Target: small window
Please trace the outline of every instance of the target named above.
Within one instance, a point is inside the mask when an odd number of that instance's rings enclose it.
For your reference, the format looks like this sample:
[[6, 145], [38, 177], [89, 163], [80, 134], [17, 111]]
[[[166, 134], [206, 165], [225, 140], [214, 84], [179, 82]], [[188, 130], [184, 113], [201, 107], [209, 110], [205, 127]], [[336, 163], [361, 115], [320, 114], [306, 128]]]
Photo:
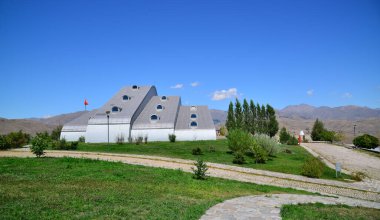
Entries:
[[132, 88], [134, 90], [138, 90], [140, 88], [136, 85], [133, 85]]
[[167, 97], [166, 96], [162, 96], [161, 99], [162, 101], [166, 101], [167, 99]]
[[191, 119], [196, 119], [197, 118], [197, 114], [191, 114], [191, 118], [190, 116]]
[[159, 117], [158, 116], [154, 114], [155, 115], [151, 115], [150, 120], [153, 122], [155, 122], [159, 120]]
[[124, 101], [130, 100], [132, 98], [127, 95], [124, 95], [123, 98]]
[[159, 105], [156, 106], [156, 110], [158, 111], [162, 111], [164, 107], [163, 106], [159, 104]]
[[192, 128], [196, 128], [198, 126], [197, 122], [193, 121], [190, 123], [190, 127]]
[[119, 112], [119, 107], [115, 106], [113, 107], [112, 108], [112, 112]]
[[197, 109], [197, 107], [195, 106], [191, 106], [190, 110], [192, 111], [196, 111]]

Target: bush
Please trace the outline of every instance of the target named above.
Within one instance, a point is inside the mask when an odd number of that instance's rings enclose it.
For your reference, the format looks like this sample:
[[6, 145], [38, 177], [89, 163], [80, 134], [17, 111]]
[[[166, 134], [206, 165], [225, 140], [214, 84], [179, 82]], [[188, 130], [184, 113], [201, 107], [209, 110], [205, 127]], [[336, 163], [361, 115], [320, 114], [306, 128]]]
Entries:
[[320, 159], [312, 157], [313, 158], [309, 158], [303, 165], [301, 175], [313, 178], [318, 178], [322, 176], [324, 168], [324, 164], [320, 161]]
[[169, 134], [168, 137], [169, 137], [169, 141], [173, 143], [176, 141], [176, 135], [174, 134]]
[[2, 145], [3, 144], [2, 148], [6, 149], [15, 148], [20, 148], [29, 143], [30, 141], [30, 135], [25, 133], [21, 130], [17, 132], [12, 132], [6, 135], [4, 135], [3, 141]]
[[237, 152], [235, 155], [234, 160], [233, 158], [233, 163], [236, 164], [245, 164], [246, 162], [244, 156], [241, 152]]
[[358, 147], [366, 148], [370, 149], [375, 148], [378, 146], [379, 146], [379, 142], [378, 138], [377, 138], [373, 136], [368, 134], [365, 134], [357, 137], [353, 140], [353, 144]]
[[281, 130], [279, 136], [281, 145], [282, 144], [287, 144], [287, 143], [291, 136], [290, 135], [287, 131], [285, 127], [284, 126]]
[[267, 135], [263, 134], [257, 134], [253, 137], [257, 144], [265, 150], [269, 156], [274, 156], [278, 153], [280, 149], [279, 145], [275, 139], [271, 138]]
[[296, 137], [295, 136], [291, 136], [287, 142], [286, 144], [289, 145], [298, 145], [298, 141]]
[[62, 131], [62, 126], [58, 126], [52, 131], [50, 136], [52, 140], [58, 140], [60, 139], [61, 129]]
[[192, 167], [193, 173], [194, 173], [193, 178], [197, 179], [204, 180], [207, 178], [206, 173], [208, 169], [207, 164], [202, 160], [198, 158], [197, 162], [194, 163], [195, 167], [196, 168]]
[[324, 130], [322, 133], [322, 139], [323, 141], [327, 141], [331, 142], [335, 141], [335, 139], [336, 133], [333, 131]]
[[353, 172], [351, 176], [352, 179], [357, 181], [361, 181], [368, 176], [364, 173], [362, 172]]
[[202, 155], [203, 154], [201, 149], [198, 147], [193, 149], [192, 150], [192, 154], [195, 155]]
[[148, 136], [145, 136], [144, 139], [144, 144], [147, 144], [148, 142]]
[[85, 138], [86, 137], [82, 136], [80, 138], [79, 136], [78, 142], [83, 143], [85, 142]]
[[235, 130], [230, 131], [227, 138], [228, 140], [228, 146], [231, 151], [235, 153], [237, 152], [241, 152], [243, 153], [250, 149], [250, 148], [253, 144], [253, 140], [251, 134], [243, 130], [239, 129], [235, 129]]
[[77, 150], [79, 142], [75, 141], [73, 142], [71, 142], [69, 146], [69, 149], [67, 150]]
[[143, 137], [141, 136], [139, 136], [135, 138], [135, 144], [138, 145], [142, 144], [143, 142]]
[[266, 151], [261, 147], [258, 145], [256, 144], [251, 147], [251, 149], [253, 158], [256, 164], [257, 163], [266, 163], [266, 162], [268, 159], [268, 155]]
[[64, 138], [62, 139], [61, 140], [52, 142], [52, 148], [56, 150], [77, 150], [79, 142], [77, 141], [71, 142], [67, 142]]
[[220, 129], [220, 136], [226, 136], [227, 134], [227, 128], [225, 126], [221, 126]]
[[124, 144], [124, 136], [121, 134], [117, 136], [116, 139], [116, 143], [120, 145]]
[[6, 150], [11, 148], [10, 140], [7, 135], [0, 135], [0, 150]]
[[49, 139], [41, 135], [42, 136], [37, 135], [32, 141], [31, 151], [38, 157], [44, 155], [44, 150], [48, 148], [49, 144]]
[[214, 146], [210, 146], [209, 148], [209, 152], [216, 152], [216, 150]]

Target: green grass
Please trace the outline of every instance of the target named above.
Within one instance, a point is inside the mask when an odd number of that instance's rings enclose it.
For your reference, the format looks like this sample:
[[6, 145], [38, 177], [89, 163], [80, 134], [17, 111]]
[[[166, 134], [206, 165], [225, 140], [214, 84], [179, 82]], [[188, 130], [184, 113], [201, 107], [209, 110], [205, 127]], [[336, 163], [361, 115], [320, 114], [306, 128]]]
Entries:
[[[80, 143], [78, 149], [80, 151], [106, 152], [117, 153], [139, 154], [144, 155], [151, 155], [168, 157], [194, 160], [200, 157], [205, 161], [210, 162], [232, 165], [240, 166], [264, 170], [300, 175], [303, 163], [310, 157], [313, 156], [300, 146], [291, 146], [283, 145], [282, 150], [277, 156], [272, 158], [265, 164], [255, 164], [251, 158], [246, 157], [248, 163], [243, 165], [238, 165], [231, 163], [234, 157], [229, 151], [226, 140], [218, 140], [216, 141], [199, 141], [177, 142], [173, 143], [167, 142], [152, 142], [140, 145], [126, 143], [121, 145], [113, 144], [108, 145], [106, 144], [96, 144]], [[329, 168], [325, 166], [324, 173], [321, 178], [326, 179], [332, 179], [336, 180], [335, 175], [335, 170]], [[204, 154], [200, 156], [192, 155], [192, 149], [197, 147], [201, 148]], [[343, 174], [338, 180], [349, 179], [351, 176]], [[283, 150], [287, 148], [291, 150], [292, 154], [285, 153]], [[215, 147], [215, 152], [210, 152], [210, 147]]]
[[253, 184], [215, 178], [210, 178], [204, 181], [193, 179], [191, 174], [176, 170], [171, 170], [85, 159], [63, 158], [0, 158], [0, 219], [135, 219], [198, 219], [210, 207], [227, 199], [241, 196], [272, 193], [309, 193], [291, 189]]
[[352, 207], [344, 205], [326, 205], [319, 203], [314, 204], [287, 205], [286, 205], [281, 208], [281, 215], [284, 220], [312, 220], [316, 219], [333, 220], [344, 220], [342, 219], [351, 220], [374, 220], [379, 219], [380, 215], [380, 210], [376, 209], [367, 208], [359, 207]]

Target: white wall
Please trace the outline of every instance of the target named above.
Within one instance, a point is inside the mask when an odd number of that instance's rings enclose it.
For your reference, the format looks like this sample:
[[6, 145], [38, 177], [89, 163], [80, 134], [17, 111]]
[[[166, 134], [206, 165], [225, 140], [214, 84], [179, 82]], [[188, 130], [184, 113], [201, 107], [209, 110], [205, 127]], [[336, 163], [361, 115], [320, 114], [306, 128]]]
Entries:
[[80, 131], [82, 132], [76, 131], [78, 132], [74, 131], [70, 132], [66, 131], [62, 131], [60, 137], [60, 139], [64, 139], [63, 138], [67, 141], [78, 141], [78, 140], [81, 136], [85, 137], [86, 133], [85, 131]]
[[216, 140], [216, 133], [215, 129], [187, 129], [185, 130], [175, 130], [176, 140], [181, 141], [188, 141], [207, 140]]
[[[97, 125], [93, 125], [89, 124], [87, 127], [87, 129], [85, 137], [87, 143], [106, 143], [108, 140], [108, 125], [106, 124]], [[109, 142], [111, 143], [115, 143], [117, 139], [117, 137], [122, 135], [124, 138], [124, 142], [128, 141], [129, 134], [130, 124], [110, 124], [109, 127]]]
[[148, 142], [151, 141], [169, 141], [168, 135], [174, 133], [174, 129], [144, 129], [138, 130], [132, 129], [131, 134], [131, 135], [134, 141], [135, 138], [140, 136], [143, 137], [147, 136], [148, 138]]

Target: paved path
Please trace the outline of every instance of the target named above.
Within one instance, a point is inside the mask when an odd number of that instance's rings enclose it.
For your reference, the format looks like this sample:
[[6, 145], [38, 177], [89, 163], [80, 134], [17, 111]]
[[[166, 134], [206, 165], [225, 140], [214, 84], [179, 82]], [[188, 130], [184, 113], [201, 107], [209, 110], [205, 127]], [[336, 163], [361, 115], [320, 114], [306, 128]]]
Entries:
[[380, 180], [380, 158], [375, 157], [358, 151], [340, 146], [324, 143], [303, 143], [302, 146], [311, 150], [322, 157], [326, 160], [333, 164], [339, 161], [342, 165], [342, 168], [351, 172], [358, 172], [358, 171], [366, 173], [369, 177], [373, 179]]
[[[259, 184], [286, 187], [320, 193], [324, 194], [344, 196], [361, 199], [380, 202], [380, 186], [375, 184], [351, 183], [330, 180], [314, 179], [301, 176], [280, 173], [233, 166], [213, 163], [208, 163], [208, 175], [210, 176]], [[194, 166], [194, 161], [188, 160], [161, 157], [140, 155], [124, 154], [99, 153], [93, 152], [64, 151], [46, 151], [46, 156], [51, 157], [63, 157], [86, 158], [127, 163], [132, 164], [173, 169], [180, 169], [186, 172], [192, 172], [191, 168]], [[0, 157], [34, 157], [34, 155], [28, 151], [15, 150], [9, 151], [0, 151]]]
[[250, 196], [232, 199], [216, 205], [210, 208], [201, 218], [201, 220], [222, 220], [226, 219], [230, 220], [237, 219], [261, 219], [265, 220], [272, 219], [281, 219], [280, 210], [281, 212], [281, 206], [285, 204], [317, 203], [330, 204], [343, 204], [351, 206], [357, 206], [380, 209], [380, 203], [366, 201], [341, 197], [339, 198], [303, 195], [287, 194], [274, 194], [272, 195]]

